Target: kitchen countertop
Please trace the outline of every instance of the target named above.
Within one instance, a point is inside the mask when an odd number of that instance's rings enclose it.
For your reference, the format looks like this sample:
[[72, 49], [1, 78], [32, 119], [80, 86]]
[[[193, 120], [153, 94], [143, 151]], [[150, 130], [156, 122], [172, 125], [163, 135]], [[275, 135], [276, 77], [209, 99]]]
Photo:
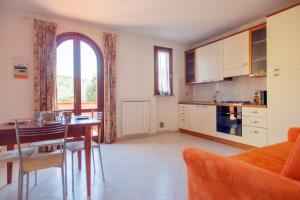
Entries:
[[263, 108], [267, 108], [267, 105], [262, 105], [250, 104], [234, 103], [217, 103], [201, 101], [182, 101], [177, 104], [180, 104], [194, 105], [198, 105], [215, 106], [233, 106], [250, 107]]

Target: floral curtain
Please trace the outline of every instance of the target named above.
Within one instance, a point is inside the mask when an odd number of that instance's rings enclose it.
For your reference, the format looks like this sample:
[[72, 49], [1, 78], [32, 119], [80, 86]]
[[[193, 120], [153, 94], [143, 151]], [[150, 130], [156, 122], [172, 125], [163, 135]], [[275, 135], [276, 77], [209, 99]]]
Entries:
[[116, 141], [116, 34], [110, 33], [103, 33], [104, 49], [104, 143], [112, 143]]
[[34, 19], [34, 24], [34, 105], [35, 111], [49, 111], [57, 109], [56, 96], [56, 31], [57, 25], [54, 23]]

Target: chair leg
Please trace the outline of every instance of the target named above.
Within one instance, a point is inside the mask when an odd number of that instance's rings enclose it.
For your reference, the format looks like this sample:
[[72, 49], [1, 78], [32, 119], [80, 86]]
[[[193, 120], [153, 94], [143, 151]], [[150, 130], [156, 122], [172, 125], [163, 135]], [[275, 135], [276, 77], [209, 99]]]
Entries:
[[24, 174], [21, 170], [20, 176], [21, 174], [20, 187], [20, 200], [24, 199], [23, 198], [23, 188], [24, 180], [23, 182], [24, 176]]
[[35, 186], [37, 186], [37, 170], [35, 170]]
[[63, 191], [62, 192], [63, 196], [63, 200], [67, 199], [66, 198], [65, 183], [65, 176], [64, 172], [64, 168], [63, 164], [61, 168], [62, 178], [62, 187]]
[[64, 164], [65, 170], [65, 182], [66, 196], [68, 193], [68, 186], [67, 173], [67, 160], [65, 156], [65, 166]]
[[100, 145], [98, 149], [99, 149], [99, 155], [101, 167], [102, 175], [103, 180], [105, 180], [104, 172], [102, 159], [101, 150]]
[[72, 160], [71, 158], [72, 162], [72, 192], [74, 192], [74, 154], [72, 151]]
[[19, 178], [18, 183], [18, 200], [21, 200], [22, 198], [22, 192], [23, 182], [23, 178], [22, 174], [21, 169], [19, 169], [19, 173], [18, 180]]
[[95, 161], [94, 152], [94, 148], [92, 148], [92, 155], [93, 161], [94, 173], [96, 173]]
[[[37, 170], [35, 170], [35, 186], [37, 186]], [[36, 154], [35, 156], [38, 156], [38, 150], [39, 150], [37, 146], [36, 148], [36, 152], [35, 150]]]
[[26, 188], [26, 200], [30, 199], [29, 198], [29, 180], [30, 174], [28, 171], [27, 175]]

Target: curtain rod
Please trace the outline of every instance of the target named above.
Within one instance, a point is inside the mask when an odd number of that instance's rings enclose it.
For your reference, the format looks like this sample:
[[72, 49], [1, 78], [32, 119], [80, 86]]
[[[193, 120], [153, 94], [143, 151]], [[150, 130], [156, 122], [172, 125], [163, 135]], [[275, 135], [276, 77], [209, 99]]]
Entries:
[[21, 18], [28, 20], [34, 20], [36, 18], [28, 16], [24, 16]]
[[[37, 19], [39, 18], [24, 15], [24, 16], [21, 17], [26, 20], [32, 20]], [[107, 32], [114, 33], [118, 36], [120, 36], [120, 34], [116, 32], [108, 30], [104, 30], [106, 29], [100, 27], [101, 28], [99, 29], [104, 29], [100, 32], [104, 33], [102, 32]], [[97, 28], [100, 28], [96, 26], [91, 25], [87, 25], [87, 26], [91, 26]], [[58, 24], [60, 23], [56, 20], [53, 21]], [[79, 23], [77, 22], [68, 22], [70, 23]], [[49, 21], [47, 18], [46, 21]], [[43, 20], [45, 19], [40, 19]], [[67, 22], [69, 21], [65, 21]]]

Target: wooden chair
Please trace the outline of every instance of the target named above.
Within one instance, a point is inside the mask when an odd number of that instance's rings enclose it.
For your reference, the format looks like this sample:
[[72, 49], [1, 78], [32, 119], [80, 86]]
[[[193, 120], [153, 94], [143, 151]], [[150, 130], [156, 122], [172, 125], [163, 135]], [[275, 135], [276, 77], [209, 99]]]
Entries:
[[[71, 155], [72, 165], [72, 190], [74, 193], [74, 154], [85, 149], [84, 142], [85, 141], [77, 141], [73, 142], [68, 142], [66, 145], [66, 149], [70, 151], [72, 156]], [[102, 159], [100, 143], [101, 143], [101, 126], [99, 126], [98, 129], [98, 141], [96, 142], [92, 141], [91, 148], [92, 146], [92, 154], [93, 162], [94, 172], [96, 172], [95, 160], [94, 153], [94, 149], [98, 149], [100, 162], [101, 167], [102, 175], [103, 180], [105, 180], [104, 176], [104, 172]], [[101, 121], [102, 117], [102, 112], [93, 113], [93, 117]]]
[[[61, 168], [62, 177], [63, 199], [66, 199], [66, 193], [67, 195], [65, 184], [67, 177], [65, 173], [64, 165], [65, 161], [66, 153], [66, 139], [68, 131], [68, 124], [58, 124], [44, 125], [32, 128], [20, 128], [17, 120], [15, 123], [16, 134], [19, 156], [20, 167], [19, 174], [18, 195], [18, 199], [21, 200], [23, 195], [23, 178], [25, 173], [27, 176], [26, 200], [28, 200], [29, 194], [29, 173], [33, 171], [45, 169], [55, 167]], [[63, 138], [64, 142], [63, 149], [62, 151], [53, 152], [39, 155], [35, 154], [30, 156], [25, 156], [22, 149], [21, 143], [24, 141], [26, 142], [30, 137], [34, 138], [39, 137], [48, 137], [54, 136]]]

